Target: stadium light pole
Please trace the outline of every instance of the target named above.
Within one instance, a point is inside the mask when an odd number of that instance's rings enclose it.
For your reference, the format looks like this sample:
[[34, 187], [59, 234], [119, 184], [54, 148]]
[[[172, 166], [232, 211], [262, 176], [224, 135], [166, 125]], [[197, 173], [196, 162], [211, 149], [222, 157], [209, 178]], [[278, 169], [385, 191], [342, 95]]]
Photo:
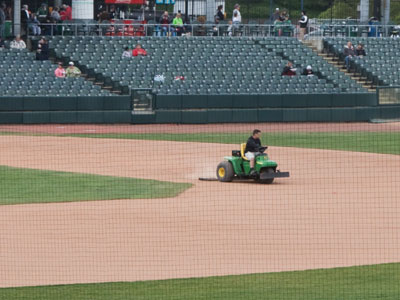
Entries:
[[185, 20], [187, 23], [188, 19], [188, 4], [189, 0], [185, 0]]

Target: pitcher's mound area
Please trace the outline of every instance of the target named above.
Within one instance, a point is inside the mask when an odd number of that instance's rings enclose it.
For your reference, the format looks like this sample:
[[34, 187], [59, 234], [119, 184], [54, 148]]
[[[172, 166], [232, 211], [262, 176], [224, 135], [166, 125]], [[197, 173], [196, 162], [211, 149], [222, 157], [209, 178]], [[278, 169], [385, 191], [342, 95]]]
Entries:
[[400, 207], [399, 203], [400, 185], [393, 184], [400, 181], [400, 156], [338, 151], [271, 147], [268, 152], [271, 158], [277, 161], [280, 169], [291, 172], [290, 179], [279, 179], [273, 184], [202, 182], [196, 178], [215, 176], [215, 168], [222, 158], [238, 147], [234, 145], [136, 140], [53, 137], [0, 136], [1, 149], [0, 164], [19, 167], [153, 179], [177, 182], [191, 182], [195, 186], [175, 198], [136, 200], [123, 200], [4, 206], [0, 207], [0, 287], [16, 286], [161, 279], [308, 269], [399, 261]]

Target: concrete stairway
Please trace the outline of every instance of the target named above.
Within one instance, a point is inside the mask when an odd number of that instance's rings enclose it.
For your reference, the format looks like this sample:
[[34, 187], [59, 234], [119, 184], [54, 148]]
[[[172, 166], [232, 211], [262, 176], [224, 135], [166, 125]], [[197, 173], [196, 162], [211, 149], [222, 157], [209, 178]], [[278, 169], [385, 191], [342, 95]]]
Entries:
[[303, 44], [307, 46], [313, 50], [316, 54], [320, 56], [330, 64], [338, 69], [342, 72], [356, 81], [370, 92], [376, 92], [376, 88], [371, 81], [357, 73], [348, 71], [343, 61], [337, 60], [339, 59], [331, 54], [318, 51], [318, 48], [311, 43], [312, 42], [305, 41]]

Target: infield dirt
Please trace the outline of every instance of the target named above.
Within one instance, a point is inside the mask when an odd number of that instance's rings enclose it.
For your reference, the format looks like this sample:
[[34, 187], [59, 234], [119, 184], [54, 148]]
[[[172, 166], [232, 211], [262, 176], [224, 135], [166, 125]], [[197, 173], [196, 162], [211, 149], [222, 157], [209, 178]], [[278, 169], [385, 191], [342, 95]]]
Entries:
[[278, 180], [273, 184], [201, 182], [196, 179], [201, 176], [215, 176], [215, 168], [224, 155], [229, 155], [233, 145], [159, 141], [57, 137], [0, 136], [0, 164], [18, 167], [87, 173], [194, 183], [193, 187], [175, 198], [136, 200], [123, 200], [0, 206], [0, 287], [118, 281], [129, 281], [313, 269], [400, 261], [400, 206], [398, 202], [400, 193], [400, 156], [325, 150], [271, 147], [268, 152], [272, 159], [277, 161], [281, 170], [291, 172], [291, 178]]

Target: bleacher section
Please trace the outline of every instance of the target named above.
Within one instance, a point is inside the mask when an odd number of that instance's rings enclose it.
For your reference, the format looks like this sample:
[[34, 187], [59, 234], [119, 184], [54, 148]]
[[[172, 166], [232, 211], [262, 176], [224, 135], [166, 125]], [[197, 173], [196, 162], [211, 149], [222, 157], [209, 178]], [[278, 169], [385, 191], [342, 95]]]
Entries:
[[81, 78], [56, 78], [53, 71], [58, 67], [50, 61], [39, 61], [35, 60], [35, 53], [25, 50], [5, 49], [0, 52], [0, 74], [1, 78], [0, 85], [0, 92], [2, 96], [80, 96], [101, 96], [112, 95], [109, 91], [102, 89], [98, 86]]
[[367, 56], [362, 58], [358, 57], [352, 60], [351, 67], [355, 72], [373, 82], [374, 85], [387, 86], [396, 86], [400, 85], [400, 74], [398, 70], [400, 69], [400, 60], [398, 59], [400, 51], [400, 39], [388, 38], [364, 38], [359, 37], [355, 38], [324, 38], [324, 47], [328, 52], [334, 54], [344, 61], [343, 50], [349, 40], [355, 46], [361, 42], [363, 45]]
[[[112, 37], [90, 36], [55, 36], [50, 39], [51, 56], [66, 63], [72, 60], [86, 75], [86, 79], [58, 79], [54, 77], [55, 63], [34, 61], [34, 53], [7, 50], [1, 53], [1, 71], [5, 78], [0, 86], [1, 91], [6, 97], [0, 98], [0, 123], [205, 123], [228, 122], [293, 122], [316, 121], [320, 122], [365, 121], [376, 118], [394, 117], [399, 111], [400, 107], [379, 105], [376, 93], [369, 93], [366, 89], [326, 61], [296, 39], [280, 37], [241, 37]], [[133, 48], [138, 42], [148, 51], [148, 57], [121, 58], [125, 47]], [[288, 60], [293, 61], [298, 75], [290, 77], [280, 75]], [[309, 77], [300, 75], [309, 64], [314, 68], [315, 76]], [[88, 78], [124, 95], [118, 96], [100, 88]], [[154, 82], [155, 75], [164, 75], [164, 82]], [[369, 58], [377, 47], [368, 48], [369, 40], [366, 46]], [[146, 109], [137, 105], [141, 101], [148, 103]], [[176, 76], [185, 78], [175, 81]]]
[[[121, 87], [138, 88], [156, 88], [158, 94], [175, 94], [190, 95], [203, 94], [302, 94], [325, 93], [352, 93], [367, 92], [363, 87], [330, 65], [296, 39], [288, 38], [252, 38], [208, 37], [176, 38], [144, 37], [135, 38], [119, 37], [56, 37], [51, 40], [50, 45], [58, 58], [73, 61], [83, 68], [87, 73], [100, 78], [115, 88]], [[148, 52], [148, 57], [121, 58], [124, 47], [133, 48], [139, 42]], [[293, 60], [295, 65], [298, 69], [298, 75], [293, 77], [281, 77], [281, 72], [288, 60]], [[299, 75], [307, 65], [311, 65], [316, 73], [315, 77], [308, 77]], [[153, 79], [155, 75], [164, 75], [166, 81], [162, 84], [154, 84]], [[174, 81], [175, 76], [184, 76], [184, 81]]]

